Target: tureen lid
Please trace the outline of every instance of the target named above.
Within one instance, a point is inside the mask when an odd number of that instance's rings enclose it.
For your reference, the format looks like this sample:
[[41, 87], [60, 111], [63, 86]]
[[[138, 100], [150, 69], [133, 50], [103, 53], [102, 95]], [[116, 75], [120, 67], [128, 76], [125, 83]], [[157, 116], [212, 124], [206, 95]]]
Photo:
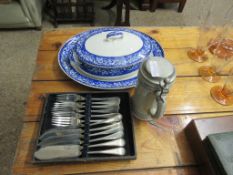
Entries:
[[106, 28], [102, 28], [91, 30], [87, 32], [83, 33], [81, 39], [77, 43], [76, 49], [75, 51], [81, 62], [85, 62], [87, 64], [99, 67], [106, 67], [111, 68], [126, 67], [140, 62], [151, 53], [152, 47], [151, 41], [152, 39], [148, 36], [140, 32], [131, 29], [123, 28], [113, 28], [110, 27]]

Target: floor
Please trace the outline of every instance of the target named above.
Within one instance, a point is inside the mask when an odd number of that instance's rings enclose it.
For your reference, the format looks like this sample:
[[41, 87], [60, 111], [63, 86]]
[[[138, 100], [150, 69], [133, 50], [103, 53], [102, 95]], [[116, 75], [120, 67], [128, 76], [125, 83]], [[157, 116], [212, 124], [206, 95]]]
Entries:
[[[1, 43], [0, 48], [0, 97], [1, 95], [0, 102], [0, 174], [3, 175], [11, 174], [11, 167], [14, 157], [17, 141], [22, 125], [22, 118], [24, 115], [24, 108], [29, 91], [34, 68], [37, 50], [42, 32], [52, 29], [54, 28], [47, 19], [44, 19], [42, 31], [28, 30], [0, 31], [0, 39]], [[209, 5], [212, 2], [214, 10], [211, 11], [211, 18], [209, 18], [208, 23], [222, 25], [224, 21], [223, 18], [227, 11], [233, 4], [233, 0], [201, 0], [197, 1], [191, 0], [187, 0], [183, 13], [177, 13], [177, 4], [168, 4], [162, 8], [153, 13], [147, 11], [131, 10], [131, 21], [130, 19], [131, 26], [193, 26], [200, 25], [209, 9]], [[100, 2], [96, 2], [96, 19], [95, 26], [106, 26], [113, 25], [115, 16], [115, 10], [104, 11], [99, 8], [103, 5], [107, 3], [102, 0]], [[82, 26], [87, 26], [90, 24], [70, 24], [68, 25], [59, 25], [59, 28], [75, 27]]]

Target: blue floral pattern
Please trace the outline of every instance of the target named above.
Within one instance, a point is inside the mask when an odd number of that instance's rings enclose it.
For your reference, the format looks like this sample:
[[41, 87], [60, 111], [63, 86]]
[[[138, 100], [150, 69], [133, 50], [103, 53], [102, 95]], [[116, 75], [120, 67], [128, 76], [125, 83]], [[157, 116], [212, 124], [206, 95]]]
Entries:
[[[141, 62], [145, 59], [141, 59], [141, 61], [133, 65], [131, 65], [127, 67], [114, 68], [108, 67], [98, 67], [87, 64], [77, 56], [76, 52], [74, 52], [74, 56], [73, 54], [70, 58], [70, 60], [75, 62], [82, 70], [90, 74], [98, 76], [118, 76], [128, 74], [135, 71], [140, 68]], [[159, 44], [152, 38], [148, 36], [147, 36], [150, 40], [150, 41], [152, 47], [152, 51], [151, 53], [153, 56], [164, 57], [164, 53], [163, 50]], [[78, 35], [77, 35], [74, 37], [73, 38], [77, 45], [80, 45], [80, 43], [79, 43], [82, 39], [82, 34]], [[75, 46], [74, 49], [77, 49]], [[87, 33], [86, 31], [85, 33]]]
[[[112, 76], [118, 76], [128, 74], [135, 71], [139, 69], [140, 65], [140, 63], [138, 63], [134, 65], [128, 67], [120, 68], [105, 68], [95, 67], [84, 63], [76, 57], [77, 58], [73, 58], [76, 56], [72, 56], [71, 55], [70, 60], [75, 62], [82, 70], [90, 74], [98, 76], [103, 76], [107, 77]], [[76, 60], [78, 59], [79, 61]]]
[[[106, 28], [101, 28], [88, 31], [81, 34], [80, 35], [75, 51], [81, 61], [91, 66], [105, 68], [119, 68], [128, 67], [136, 64], [139, 63], [146, 57], [150, 54], [152, 49], [151, 42], [151, 38], [143, 33], [140, 32], [135, 30], [124, 28], [116, 28], [108, 27]], [[85, 47], [85, 43], [87, 39], [94, 35], [98, 34], [102, 32], [113, 32], [111, 31], [120, 32], [126, 32], [134, 34], [140, 38], [141, 38], [143, 44], [142, 48], [137, 51], [136, 52], [129, 55], [116, 57], [109, 57], [99, 56], [91, 53], [87, 51]], [[157, 46], [158, 50], [162, 50], [161, 46], [154, 40], [156, 46]], [[160, 52], [163, 53], [163, 51]], [[164, 55], [159, 55], [162, 56]]]

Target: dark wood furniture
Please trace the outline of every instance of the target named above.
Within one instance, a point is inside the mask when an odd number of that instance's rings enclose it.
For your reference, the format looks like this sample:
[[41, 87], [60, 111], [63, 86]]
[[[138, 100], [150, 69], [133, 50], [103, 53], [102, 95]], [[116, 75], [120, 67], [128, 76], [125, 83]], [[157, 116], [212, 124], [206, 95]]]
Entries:
[[79, 22], [89, 22], [92, 26], [94, 23], [94, 14], [95, 16], [94, 10], [94, 6], [93, 2], [86, 0], [72, 0], [74, 1], [68, 0], [47, 0], [47, 6], [46, 10], [49, 15], [52, 19], [52, 22], [56, 28], [58, 24], [58, 23], [62, 23]]
[[179, 3], [178, 12], [182, 12], [186, 2], [186, 0], [150, 0], [150, 11], [153, 12], [155, 11], [158, 6], [159, 3]]
[[196, 119], [189, 123], [185, 130], [186, 135], [192, 149], [195, 153], [194, 155], [196, 160], [199, 165], [200, 163], [200, 167], [199, 169], [203, 175], [210, 175], [208, 174], [214, 175], [218, 174], [215, 170], [212, 163], [211, 159], [208, 155], [209, 146], [208, 148], [206, 145], [205, 140], [208, 135], [213, 134], [227, 132], [233, 131], [233, 116], [231, 115], [229, 116], [224, 117], [220, 117], [206, 118]]
[[[58, 24], [58, 23], [75, 22], [89, 22], [91, 26], [94, 25], [94, 14], [95, 16], [93, 1], [89, 0], [73, 0], [75, 1], [67, 0], [47, 0], [47, 10], [46, 10], [50, 17], [52, 17], [52, 22], [56, 28]], [[101, 9], [107, 10], [113, 8], [115, 5], [117, 10], [115, 22], [115, 26], [130, 26], [130, 0], [112, 0], [109, 5], [106, 6]], [[122, 19], [123, 5], [125, 5], [125, 12], [124, 19]]]

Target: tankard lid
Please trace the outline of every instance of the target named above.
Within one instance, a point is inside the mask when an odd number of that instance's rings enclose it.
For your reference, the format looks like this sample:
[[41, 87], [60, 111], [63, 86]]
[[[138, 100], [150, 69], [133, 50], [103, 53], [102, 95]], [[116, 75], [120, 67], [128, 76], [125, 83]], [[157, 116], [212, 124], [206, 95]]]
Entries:
[[144, 66], [144, 70], [147, 72], [148, 78], [153, 79], [166, 79], [175, 76], [175, 69], [173, 65], [166, 59], [162, 58], [157, 58], [149, 57], [151, 58], [147, 59], [143, 65]]

